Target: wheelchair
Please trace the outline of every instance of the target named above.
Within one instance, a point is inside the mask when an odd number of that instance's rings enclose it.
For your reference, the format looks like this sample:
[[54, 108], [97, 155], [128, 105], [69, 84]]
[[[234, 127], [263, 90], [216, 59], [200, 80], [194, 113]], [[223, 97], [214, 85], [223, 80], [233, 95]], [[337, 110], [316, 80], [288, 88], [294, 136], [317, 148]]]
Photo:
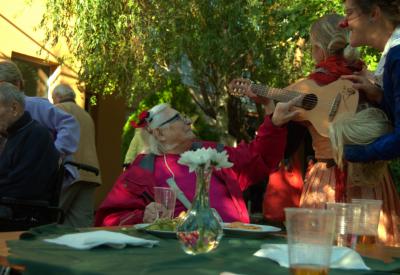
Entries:
[[11, 231], [24, 231], [34, 227], [52, 223], [62, 224], [65, 216], [63, 211], [59, 206], [59, 201], [65, 173], [65, 164], [73, 165], [79, 169], [91, 172], [98, 175], [100, 171], [96, 168], [85, 164], [78, 163], [73, 161], [65, 161], [60, 164], [55, 177], [55, 184], [53, 185], [52, 196], [49, 201], [39, 200], [32, 200], [18, 199], [7, 197], [0, 198], [0, 232]]

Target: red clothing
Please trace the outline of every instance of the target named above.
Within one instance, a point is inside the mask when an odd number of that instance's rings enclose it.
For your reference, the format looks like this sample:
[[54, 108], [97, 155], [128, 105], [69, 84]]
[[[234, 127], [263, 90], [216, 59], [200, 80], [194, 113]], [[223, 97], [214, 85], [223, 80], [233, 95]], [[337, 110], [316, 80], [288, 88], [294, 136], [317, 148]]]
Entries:
[[[270, 172], [275, 170], [280, 160], [282, 159], [286, 141], [286, 128], [280, 128], [273, 126], [269, 118], [267, 116], [263, 124], [259, 127], [256, 138], [249, 144], [242, 143], [235, 147], [227, 147], [223, 148], [228, 152], [229, 160], [235, 165], [231, 168], [222, 169], [213, 173], [213, 177], [210, 188], [211, 207], [217, 206], [217, 210], [222, 217], [226, 219], [232, 214], [224, 213], [224, 209], [235, 209], [239, 221], [244, 222], [249, 222], [249, 218], [245, 203], [241, 192], [251, 185], [264, 179]], [[144, 169], [139, 166], [140, 162], [144, 155], [139, 155], [132, 164], [117, 180], [114, 186], [105, 199], [97, 211], [95, 221], [95, 226], [104, 226], [142, 223], [145, 206], [150, 203], [150, 199], [144, 193], [153, 196], [153, 186], [165, 186], [164, 182], [160, 183], [156, 182], [155, 173]], [[228, 196], [224, 198], [228, 204], [229, 201], [231, 206], [218, 207], [218, 203], [215, 202], [219, 196], [224, 196], [224, 194], [216, 194], [218, 189], [212, 187], [215, 184], [214, 179], [221, 183], [225, 184]], [[202, 142], [203, 147], [215, 147], [217, 143], [211, 142]], [[185, 168], [188, 178], [192, 178], [192, 185], [195, 186], [195, 177], [189, 174], [188, 169]], [[184, 194], [190, 199], [194, 195]], [[183, 193], [188, 189], [182, 188]], [[169, 157], [168, 162], [173, 161]], [[160, 167], [156, 165], [155, 168]]]
[[[222, 179], [214, 174], [211, 178], [209, 198], [212, 207], [216, 209], [224, 221], [229, 222], [240, 220], [242, 219], [235, 207], [232, 208], [233, 200], [228, 187]], [[196, 186], [195, 187], [196, 173], [189, 173], [189, 166], [181, 165], [178, 162], [180, 155], [174, 154], [166, 154], [166, 161], [169, 167], [173, 172], [175, 177], [175, 181], [177, 185], [185, 195], [190, 202], [192, 202], [194, 198]], [[172, 175], [169, 170], [165, 169], [166, 164], [163, 156], [157, 156], [154, 161], [154, 171], [153, 175], [157, 183], [162, 187], [168, 187], [167, 181]], [[177, 216], [183, 211], [187, 211], [186, 207], [177, 199], [175, 209], [175, 216]], [[206, 147], [210, 144], [206, 143]]]
[[281, 222], [285, 221], [285, 217], [284, 208], [291, 207], [299, 207], [300, 198], [303, 187], [303, 176], [301, 170], [301, 165], [299, 156], [300, 154], [298, 149], [291, 158], [291, 162], [290, 167], [286, 167], [285, 163], [281, 163], [280, 168], [269, 176], [269, 180], [263, 200], [263, 214], [266, 220], [274, 222]]
[[326, 85], [337, 80], [343, 75], [350, 75], [357, 71], [357, 72], [363, 70], [364, 63], [359, 60], [351, 64], [342, 57], [340, 56], [330, 56], [325, 60], [316, 65], [316, 70], [307, 77], [313, 79], [317, 84], [322, 85]]

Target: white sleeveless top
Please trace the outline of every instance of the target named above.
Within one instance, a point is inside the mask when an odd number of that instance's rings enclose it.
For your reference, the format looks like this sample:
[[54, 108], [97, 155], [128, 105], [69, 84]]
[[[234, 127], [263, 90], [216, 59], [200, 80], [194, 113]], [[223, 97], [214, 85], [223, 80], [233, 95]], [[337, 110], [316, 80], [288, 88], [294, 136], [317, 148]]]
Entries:
[[398, 45], [400, 45], [400, 25], [398, 25], [387, 42], [386, 44], [380, 60], [377, 67], [376, 71], [374, 73], [375, 80], [377, 84], [379, 84], [383, 89], [383, 79], [384, 67], [386, 60], [387, 53], [388, 53], [390, 49]]

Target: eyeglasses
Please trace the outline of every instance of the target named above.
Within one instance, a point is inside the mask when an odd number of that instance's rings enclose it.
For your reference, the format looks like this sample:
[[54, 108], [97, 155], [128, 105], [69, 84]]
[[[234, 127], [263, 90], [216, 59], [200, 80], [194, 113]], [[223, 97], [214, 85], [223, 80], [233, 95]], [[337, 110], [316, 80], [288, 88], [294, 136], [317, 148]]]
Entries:
[[181, 120], [182, 121], [186, 124], [190, 124], [191, 122], [190, 118], [189, 118], [185, 116], [183, 116], [179, 113], [178, 113], [169, 119], [160, 124], [158, 127], [161, 127], [169, 123], [170, 123]]

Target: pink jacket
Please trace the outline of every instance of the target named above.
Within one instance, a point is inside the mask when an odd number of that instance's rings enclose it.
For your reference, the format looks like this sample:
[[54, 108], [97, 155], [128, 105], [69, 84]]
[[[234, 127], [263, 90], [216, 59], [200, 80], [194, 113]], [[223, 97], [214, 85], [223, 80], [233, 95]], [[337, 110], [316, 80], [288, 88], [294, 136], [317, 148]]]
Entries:
[[[232, 198], [233, 203], [232, 207], [235, 207], [241, 217], [241, 222], [249, 222], [249, 217], [242, 193], [247, 188], [251, 185], [265, 179], [268, 174], [276, 169], [279, 162], [283, 157], [287, 132], [285, 127], [280, 128], [273, 125], [267, 116], [263, 123], [259, 128], [256, 137], [251, 143], [247, 144], [243, 142], [236, 147], [227, 147], [223, 148], [228, 152], [229, 160], [235, 165], [231, 168], [222, 169], [214, 172], [214, 176], [218, 177], [222, 182], [225, 182]], [[153, 196], [153, 188], [156, 184], [152, 171], [147, 170], [140, 167], [140, 163], [145, 155], [139, 155], [133, 162], [128, 169], [121, 174], [103, 202], [96, 212], [95, 225], [101, 226], [124, 225], [142, 223], [145, 206], [150, 203]], [[216, 147], [216, 142], [202, 142], [203, 147]]]

